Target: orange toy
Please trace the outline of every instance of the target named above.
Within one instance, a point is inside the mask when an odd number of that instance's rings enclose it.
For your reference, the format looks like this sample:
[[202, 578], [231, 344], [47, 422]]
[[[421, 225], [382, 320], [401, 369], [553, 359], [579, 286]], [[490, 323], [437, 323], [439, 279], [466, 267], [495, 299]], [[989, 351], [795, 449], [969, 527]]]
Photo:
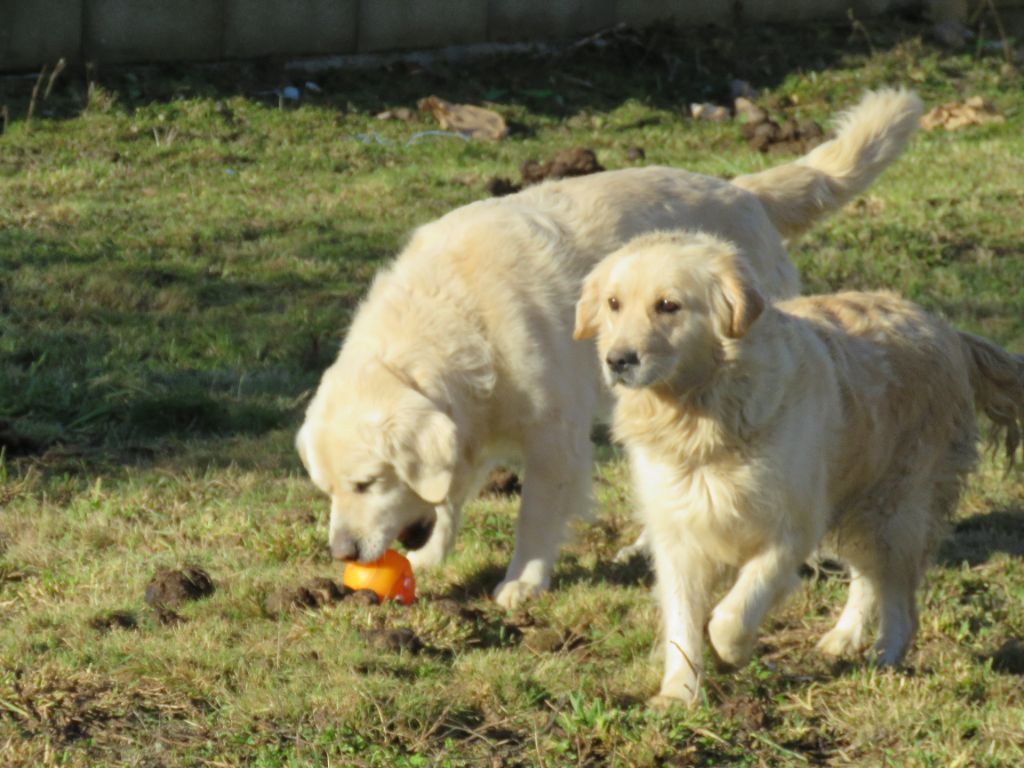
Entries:
[[369, 589], [376, 593], [381, 601], [394, 598], [404, 605], [410, 605], [415, 598], [415, 582], [411, 565], [406, 558], [395, 550], [389, 549], [376, 561], [366, 564], [355, 562], [348, 563], [343, 575], [343, 584], [354, 590]]

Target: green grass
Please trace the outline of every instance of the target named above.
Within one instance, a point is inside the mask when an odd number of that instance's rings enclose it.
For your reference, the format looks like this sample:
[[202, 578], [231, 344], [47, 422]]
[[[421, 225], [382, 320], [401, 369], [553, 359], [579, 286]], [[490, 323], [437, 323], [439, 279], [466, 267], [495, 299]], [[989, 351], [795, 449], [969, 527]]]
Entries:
[[[325, 553], [327, 505], [305, 478], [290, 443], [304, 404], [339, 345], [353, 309], [379, 264], [398, 251], [413, 227], [485, 194], [485, 181], [568, 146], [590, 146], [608, 168], [627, 167], [630, 147], [643, 146], [648, 160], [726, 176], [785, 161], [748, 150], [736, 125], [696, 124], [685, 117], [689, 101], [723, 100], [735, 76], [767, 89], [767, 105], [823, 121], [869, 87], [897, 82], [914, 86], [931, 105], [980, 93], [1006, 115], [1006, 124], [917, 136], [909, 152], [862, 198], [791, 247], [809, 290], [889, 287], [1018, 352], [1024, 351], [1024, 261], [1021, 257], [1024, 161], [1022, 77], [995, 57], [933, 49], [913, 23], [893, 19], [869, 25], [872, 46], [842, 27], [674, 33], [661, 28], [548, 60], [510, 57], [467, 64], [316, 75], [322, 93], [285, 107], [264, 93], [285, 81], [274, 65], [105, 71], [93, 87], [67, 76], [26, 123], [31, 80], [0, 80], [12, 119], [0, 141], [0, 438], [7, 447], [0, 465], [0, 754], [5, 765], [380, 765], [1018, 765], [1024, 762], [1024, 685], [993, 653], [1024, 632], [1024, 482], [987, 459], [960, 507], [960, 522], [922, 590], [922, 627], [905, 671], [887, 672], [818, 658], [812, 647], [842, 603], [841, 579], [811, 579], [765, 627], [757, 661], [734, 675], [711, 675], [707, 703], [693, 712], [652, 713], [643, 705], [658, 683], [657, 613], [643, 567], [610, 566], [611, 555], [634, 535], [627, 474], [616, 448], [604, 448], [596, 476], [597, 515], [578, 523], [560, 561], [552, 593], [508, 615], [485, 599], [511, 553], [515, 501], [481, 498], [470, 505], [456, 554], [439, 572], [422, 577], [418, 604], [370, 609], [348, 604], [271, 618], [262, 606], [268, 592], [320, 575], [340, 575]], [[517, 130], [497, 145], [411, 135], [436, 127], [423, 115], [409, 123], [377, 121], [376, 112], [430, 95], [493, 105]], [[159, 567], [205, 567], [219, 587], [211, 598], [180, 608], [185, 623], [164, 627], [142, 601], [145, 585]], [[373, 630], [410, 627], [427, 647], [417, 655], [379, 650]], [[101, 632], [90, 621], [113, 609], [133, 612], [139, 627]]]

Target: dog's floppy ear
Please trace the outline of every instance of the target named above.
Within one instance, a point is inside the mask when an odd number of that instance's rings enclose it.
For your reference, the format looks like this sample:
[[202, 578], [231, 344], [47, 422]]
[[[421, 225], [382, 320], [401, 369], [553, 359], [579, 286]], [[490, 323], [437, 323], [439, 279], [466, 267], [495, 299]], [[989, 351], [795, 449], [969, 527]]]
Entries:
[[610, 260], [606, 258], [595, 266], [584, 280], [580, 296], [575, 309], [575, 326], [573, 336], [574, 340], [584, 340], [592, 338], [597, 334], [599, 327], [598, 319], [601, 306], [601, 293], [609, 267]]
[[721, 330], [724, 336], [735, 339], [743, 337], [765, 309], [765, 299], [755, 286], [755, 282], [745, 261], [735, 253], [726, 253], [715, 257], [713, 265], [716, 279], [712, 293], [712, 306], [719, 318]]
[[384, 443], [385, 458], [393, 465], [400, 479], [412, 488], [415, 493], [431, 504], [441, 504], [449, 494], [457, 457], [457, 430], [454, 421], [427, 397], [411, 388], [385, 426]]

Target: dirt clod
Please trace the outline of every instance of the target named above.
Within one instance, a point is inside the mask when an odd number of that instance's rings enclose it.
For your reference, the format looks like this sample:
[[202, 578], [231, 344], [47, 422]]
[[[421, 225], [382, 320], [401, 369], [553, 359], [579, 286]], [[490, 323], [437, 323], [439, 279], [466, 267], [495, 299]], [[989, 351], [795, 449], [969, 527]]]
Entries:
[[269, 594], [264, 601], [264, 607], [268, 614], [275, 615], [305, 609], [319, 609], [339, 602], [352, 594], [352, 590], [325, 577], [318, 577], [301, 586], [281, 588]]
[[412, 654], [417, 654], [423, 649], [424, 645], [417, 635], [411, 629], [405, 628], [385, 629], [367, 631], [363, 633], [364, 638], [371, 647], [379, 651], [396, 653], [407, 651]]
[[824, 130], [813, 120], [796, 120], [788, 117], [781, 124], [771, 119], [767, 111], [745, 99], [737, 99], [737, 115], [747, 119], [741, 129], [744, 137], [752, 148], [762, 152], [781, 152], [791, 154], [803, 154], [822, 142], [826, 136]]
[[741, 695], [728, 695], [718, 704], [720, 714], [725, 718], [739, 721], [745, 728], [753, 730], [761, 730], [772, 726], [771, 718], [767, 708], [763, 702], [753, 697]]
[[527, 161], [522, 165], [521, 170], [524, 186], [541, 182], [547, 180], [586, 175], [606, 170], [598, 161], [596, 155], [591, 149], [575, 147], [559, 151], [550, 161], [540, 162], [532, 160]]
[[522, 185], [515, 184], [508, 177], [493, 177], [486, 182], [486, 189], [488, 193], [495, 197], [500, 197], [515, 193], [522, 189]]
[[147, 586], [145, 592], [145, 602], [151, 606], [173, 607], [182, 603], [207, 597], [213, 594], [215, 590], [214, 583], [207, 572], [197, 567], [190, 567], [180, 570], [160, 570]]
[[1024, 675], [1024, 641], [1017, 638], [1012, 638], [1004, 643], [992, 656], [992, 667], [994, 671], [1018, 675]]
[[486, 184], [487, 191], [494, 196], [502, 196], [519, 191], [525, 187], [545, 181], [591, 174], [606, 170], [598, 161], [596, 155], [591, 149], [576, 147], [562, 150], [548, 161], [527, 160], [520, 168], [522, 183], [516, 184], [506, 177], [493, 177]]
[[115, 610], [100, 614], [90, 619], [89, 626], [98, 631], [105, 632], [115, 629], [121, 629], [132, 630], [136, 629], [138, 625], [137, 620], [133, 613], [127, 611]]
[[378, 605], [380, 602], [378, 595], [374, 591], [367, 589], [362, 589], [354, 592], [349, 599], [349, 602], [358, 605]]
[[491, 472], [481, 492], [481, 496], [503, 496], [510, 497], [520, 495], [522, 490], [522, 486], [518, 475], [513, 471], [503, 468], [497, 468]]
[[185, 622], [186, 620], [184, 617], [175, 611], [162, 605], [157, 604], [153, 606], [158, 622], [164, 626], [176, 626]]
[[644, 149], [639, 146], [631, 146], [626, 151], [626, 158], [632, 162], [640, 162], [646, 159], [646, 154]]

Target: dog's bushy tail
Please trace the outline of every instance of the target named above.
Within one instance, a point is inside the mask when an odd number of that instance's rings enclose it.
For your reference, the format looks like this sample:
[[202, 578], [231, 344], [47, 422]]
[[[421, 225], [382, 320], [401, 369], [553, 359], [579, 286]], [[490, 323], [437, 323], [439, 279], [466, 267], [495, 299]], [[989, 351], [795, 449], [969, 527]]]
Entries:
[[914, 93], [904, 89], [884, 89], [867, 93], [858, 105], [841, 116], [838, 123], [838, 136], [820, 145], [795, 162], [733, 179], [733, 183], [755, 194], [761, 202], [773, 223], [785, 237], [798, 235], [819, 218], [839, 208], [870, 185], [879, 174], [901, 153], [918, 125], [923, 105]]
[[1004, 445], [1009, 464], [1013, 465], [1024, 427], [1024, 357], [1010, 353], [984, 338], [963, 332], [958, 332], [969, 364], [969, 373], [976, 406], [985, 413], [1004, 437]]

